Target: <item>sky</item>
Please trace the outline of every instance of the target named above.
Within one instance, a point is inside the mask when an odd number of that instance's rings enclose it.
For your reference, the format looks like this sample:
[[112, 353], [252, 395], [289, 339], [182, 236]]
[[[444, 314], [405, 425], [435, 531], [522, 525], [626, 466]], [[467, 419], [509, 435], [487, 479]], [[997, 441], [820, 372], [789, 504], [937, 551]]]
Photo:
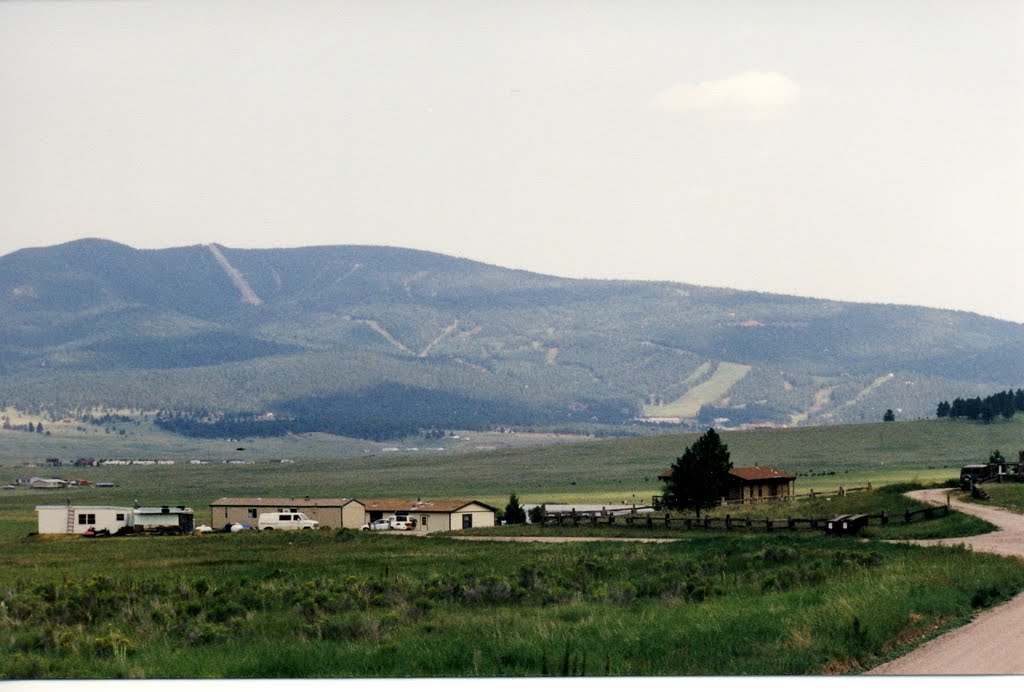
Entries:
[[0, 253], [98, 236], [146, 249], [212, 243], [240, 249], [362, 243], [408, 247], [566, 277], [660, 280], [852, 301], [921, 305], [971, 311], [1024, 323], [1021, 258], [1024, 250], [1024, 2], [930, 0], [622, 1], [517, 0], [100, 2], [0, 0]]

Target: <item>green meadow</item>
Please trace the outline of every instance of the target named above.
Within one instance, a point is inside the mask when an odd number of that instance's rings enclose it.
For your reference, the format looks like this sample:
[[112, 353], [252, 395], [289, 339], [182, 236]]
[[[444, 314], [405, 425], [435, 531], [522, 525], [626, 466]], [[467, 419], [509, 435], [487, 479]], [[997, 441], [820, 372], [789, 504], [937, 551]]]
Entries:
[[[777, 675], [857, 673], [887, 660], [1024, 589], [1020, 561], [950, 548], [921, 548], [877, 539], [966, 535], [988, 531], [987, 524], [955, 512], [951, 516], [903, 525], [899, 513], [918, 506], [901, 495], [915, 483], [940, 482], [956, 476], [958, 465], [984, 459], [993, 448], [1015, 455], [1023, 428], [1017, 420], [986, 426], [947, 421], [918, 421], [892, 424], [723, 432], [736, 465], [772, 465], [798, 474], [797, 492], [872, 484], [872, 491], [714, 512], [754, 518], [890, 512], [890, 525], [869, 527], [864, 540], [826, 537], [814, 531], [650, 531], [682, 540], [670, 543], [509, 544], [341, 531], [95, 539], [35, 535], [35, 504], [187, 503], [195, 507], [197, 522], [209, 522], [208, 502], [222, 496], [468, 497], [503, 506], [513, 490], [523, 502], [612, 501], [648, 498], [659, 490], [656, 477], [697, 435], [652, 436], [427, 456], [382, 455], [366, 458], [297, 458], [294, 464], [192, 465], [58, 469], [59, 474], [115, 482], [114, 489], [16, 490], [0, 494], [0, 678], [170, 678], [639, 675]], [[593, 528], [553, 529], [502, 527], [476, 534], [546, 533], [593, 534]], [[0, 472], [11, 477], [48, 474], [8, 460]], [[150, 458], [175, 458], [175, 449], [153, 446]], [[619, 527], [602, 535], [635, 535], [644, 529]]]

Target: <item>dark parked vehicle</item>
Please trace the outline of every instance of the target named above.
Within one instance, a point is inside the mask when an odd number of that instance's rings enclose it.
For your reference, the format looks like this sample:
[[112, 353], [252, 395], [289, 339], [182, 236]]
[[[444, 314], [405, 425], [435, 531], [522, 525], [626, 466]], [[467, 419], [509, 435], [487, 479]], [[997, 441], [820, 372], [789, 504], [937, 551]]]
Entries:
[[968, 465], [961, 468], [960, 475], [960, 487], [964, 490], [970, 490], [973, 483], [986, 480], [990, 477], [990, 469], [989, 465], [983, 464]]

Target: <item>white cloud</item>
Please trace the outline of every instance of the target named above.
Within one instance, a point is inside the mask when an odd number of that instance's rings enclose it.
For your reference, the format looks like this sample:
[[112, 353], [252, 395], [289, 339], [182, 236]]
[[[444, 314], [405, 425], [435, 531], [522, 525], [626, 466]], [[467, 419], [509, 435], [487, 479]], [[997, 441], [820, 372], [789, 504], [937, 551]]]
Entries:
[[801, 87], [799, 83], [777, 72], [747, 71], [723, 79], [692, 84], [677, 83], [655, 95], [650, 102], [650, 108], [655, 111], [669, 113], [700, 113], [713, 117], [740, 119], [769, 119], [781, 116], [799, 103], [801, 96]]

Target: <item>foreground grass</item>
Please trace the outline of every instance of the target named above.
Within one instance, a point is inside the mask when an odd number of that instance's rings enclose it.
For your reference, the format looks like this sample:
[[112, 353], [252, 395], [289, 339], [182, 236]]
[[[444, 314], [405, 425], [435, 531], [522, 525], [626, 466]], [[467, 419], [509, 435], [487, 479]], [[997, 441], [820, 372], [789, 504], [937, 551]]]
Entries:
[[934, 549], [797, 535], [696, 536], [672, 544], [495, 544], [327, 531], [286, 535], [243, 534], [102, 540], [25, 538], [3, 541], [4, 561], [0, 568], [0, 675], [8, 678], [460, 676], [816, 674], [860, 671], [1024, 588], [1024, 574], [1018, 561], [953, 549]]

